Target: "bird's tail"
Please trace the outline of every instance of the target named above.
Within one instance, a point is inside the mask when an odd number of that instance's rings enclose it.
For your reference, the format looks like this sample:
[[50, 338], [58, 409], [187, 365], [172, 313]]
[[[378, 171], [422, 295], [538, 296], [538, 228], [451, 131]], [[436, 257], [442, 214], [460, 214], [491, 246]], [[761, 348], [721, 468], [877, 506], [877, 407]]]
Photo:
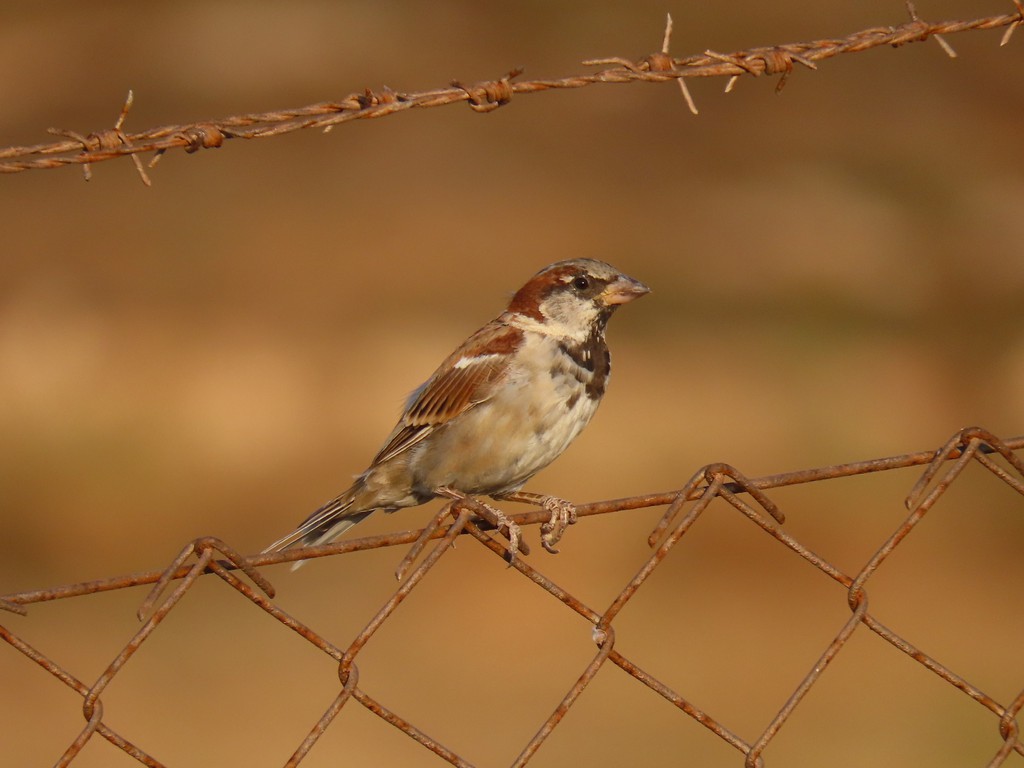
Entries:
[[[325, 504], [314, 512], [293, 531], [265, 548], [262, 553], [276, 552], [296, 547], [316, 546], [334, 541], [350, 528], [369, 516], [375, 509], [351, 510], [355, 494], [352, 489], [347, 492]], [[293, 571], [300, 567], [304, 561], [300, 560], [291, 565]]]

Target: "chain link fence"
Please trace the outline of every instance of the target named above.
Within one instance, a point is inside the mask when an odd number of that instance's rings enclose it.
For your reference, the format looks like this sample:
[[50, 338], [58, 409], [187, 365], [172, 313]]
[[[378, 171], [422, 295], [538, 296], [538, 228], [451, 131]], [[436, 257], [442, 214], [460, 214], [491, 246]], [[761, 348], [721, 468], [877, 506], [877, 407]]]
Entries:
[[[24, 618], [14, 619], [28, 630], [33, 622], [26, 607], [47, 601], [68, 600], [143, 585], [153, 585], [138, 611], [141, 625], [97, 678], [83, 681], [69, 670], [71, 666], [45, 653], [12, 623], [0, 627], [0, 635], [8, 646], [80, 696], [84, 726], [55, 762], [59, 767], [74, 764], [88, 743], [104, 740], [143, 765], [163, 766], [135, 734], [119, 731], [105, 713], [104, 700], [131, 667], [133, 657], [165, 624], [168, 617], [204, 576], [215, 574], [241, 598], [257, 606], [267, 622], [280, 622], [330, 661], [337, 675], [336, 694], [283, 765], [299, 766], [328, 731], [340, 729], [356, 709], [364, 708], [445, 762], [464, 767], [474, 765], [458, 743], [444, 743], [391, 705], [386, 696], [375, 693], [375, 679], [360, 675], [359, 657], [409, 596], [436, 573], [458, 539], [470, 539], [524, 578], [540, 602], [550, 598], [589, 625], [594, 650], [589, 658], [581, 659], [573, 682], [557, 702], [535, 701], [537, 729], [507, 764], [523, 767], [540, 754], [580, 701], [608, 694], [595, 691], [594, 681], [620, 672], [663, 699], [682, 722], [690, 718], [705, 730], [694, 739], [719, 739], [734, 750], [734, 765], [761, 766], [771, 762], [771, 748], [788, 723], [809, 707], [808, 694], [820, 686], [830, 665], [850, 647], [851, 638], [872, 632], [891, 646], [907, 665], [918, 665], [971, 702], [973, 712], [987, 718], [991, 749], [990, 768], [1024, 756], [1017, 715], [1024, 704], [1024, 679], [1006, 680], [1017, 695], [1000, 701], [966, 676], [923, 650], [873, 612], [874, 582], [881, 566], [907, 547], [917, 527], [969, 465], [980, 466], [991, 480], [1024, 495], [1024, 463], [1015, 452], [1024, 446], [1024, 436], [1004, 440], [979, 427], [958, 432], [937, 450], [751, 479], [725, 463], [704, 466], [676, 491], [587, 504], [577, 509], [583, 526], [595, 516], [653, 507], [667, 508], [648, 538], [652, 553], [602, 611], [589, 606], [576, 594], [547, 575], [533, 557], [509, 556], [508, 543], [492, 534], [487, 508], [471, 499], [451, 501], [424, 530], [354, 539], [305, 550], [246, 557], [215, 537], [190, 541], [166, 569], [1, 596], [0, 607]], [[702, 701], [638, 664], [630, 651], [630, 634], [618, 632], [618, 618], [711, 508], [728, 508], [781, 548], [842, 588], [833, 593], [847, 615], [778, 710], [752, 738], [740, 736], [741, 728], [715, 717]], [[785, 512], [769, 491], [864, 474], [884, 473], [916, 466], [926, 467], [906, 498], [907, 515], [877, 545], [872, 555], [852, 570], [829, 561], [787, 531]], [[275, 600], [276, 592], [262, 567], [298, 559], [350, 555], [360, 551], [411, 544], [399, 567], [400, 584], [353, 639], [339, 640], [284, 610]], [[538, 510], [511, 518], [522, 526], [546, 521], [548, 513]], [[1017, 589], [1008, 588], [1007, 612], [1019, 612]], [[8, 688], [2, 696], [17, 699], [19, 691]], [[430, 685], [410, 678], [408, 686]], [[738, 620], [736, 632], [750, 631]]]

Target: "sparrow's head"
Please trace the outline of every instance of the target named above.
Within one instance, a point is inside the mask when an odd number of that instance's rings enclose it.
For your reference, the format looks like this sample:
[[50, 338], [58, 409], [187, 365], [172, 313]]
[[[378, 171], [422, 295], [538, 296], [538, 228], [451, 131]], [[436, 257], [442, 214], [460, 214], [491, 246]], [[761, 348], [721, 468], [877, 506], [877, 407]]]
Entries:
[[608, 319], [616, 308], [648, 293], [650, 288], [603, 262], [590, 259], [575, 259], [555, 263], [541, 270], [515, 294], [508, 308], [508, 312], [539, 323], [548, 334], [581, 341], [595, 331], [602, 332]]

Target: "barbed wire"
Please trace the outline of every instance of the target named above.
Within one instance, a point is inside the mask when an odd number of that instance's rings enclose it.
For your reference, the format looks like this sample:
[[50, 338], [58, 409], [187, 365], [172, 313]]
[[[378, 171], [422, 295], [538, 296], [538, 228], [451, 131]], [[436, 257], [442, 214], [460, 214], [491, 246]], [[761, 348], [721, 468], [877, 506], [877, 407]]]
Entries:
[[727, 92], [744, 76], [778, 75], [777, 91], [782, 89], [797, 64], [814, 71], [817, 62], [845, 53], [858, 53], [885, 45], [897, 47], [934, 38], [951, 57], [957, 55], [942, 36], [970, 31], [1006, 28], [1000, 44], [1005, 46], [1014, 30], [1024, 22], [1023, 0], [1012, 0], [1016, 12], [968, 20], [932, 23], [921, 19], [911, 1], [906, 3], [910, 20], [899, 25], [868, 28], [844, 37], [752, 48], [730, 53], [710, 51], [677, 59], [668, 53], [672, 22], [669, 18], [661, 51], [635, 60], [616, 56], [584, 60], [584, 66], [611, 66], [594, 73], [572, 75], [556, 79], [516, 80], [523, 70], [515, 69], [495, 80], [466, 85], [454, 80], [449, 87], [405, 94], [386, 87], [377, 92], [368, 89], [334, 100], [292, 109], [240, 115], [214, 120], [160, 127], [134, 133], [125, 132], [124, 125], [134, 97], [131, 91], [113, 127], [89, 133], [53, 128], [48, 131], [64, 140], [28, 146], [12, 146], [0, 150], [0, 174], [81, 165], [88, 180], [92, 164], [130, 155], [144, 184], [151, 183], [139, 155], [153, 153], [150, 168], [170, 149], [181, 149], [188, 153], [221, 147], [230, 139], [267, 138], [306, 129], [320, 129], [326, 132], [350, 120], [379, 118], [418, 108], [427, 108], [465, 102], [476, 112], [489, 112], [508, 103], [513, 96], [557, 89], [573, 89], [599, 84], [622, 84], [638, 82], [678, 82], [692, 112], [698, 112], [684, 82], [689, 77], [728, 77]]
[[[995, 751], [987, 766], [1000, 766], [1012, 752], [1024, 755], [1017, 716], [1024, 704], [1024, 684], [1014, 700], [1004, 704], [903, 637], [869, 612], [868, 582], [970, 464], [975, 463], [1024, 496], [1024, 461], [1015, 452], [1024, 447], [1024, 436], [1004, 440], [979, 426], [958, 431], [940, 449], [750, 479], [727, 463], [703, 466], [679, 489], [579, 506], [579, 518], [665, 505], [666, 511], [647, 539], [654, 551], [603, 612], [596, 611], [522, 557], [512, 559], [511, 566], [531, 583], [591, 624], [596, 651], [565, 695], [510, 765], [523, 767], [533, 758], [601, 671], [611, 663], [742, 754], [743, 766], [764, 766], [764, 752], [858, 629], [868, 629], [993, 715]], [[96, 679], [85, 683], [5, 626], [0, 626], [0, 638], [81, 696], [85, 725], [55, 764], [69, 766], [96, 733], [140, 763], [156, 768], [165, 765], [105, 722], [102, 696], [199, 578], [211, 573], [336, 662], [340, 690], [284, 765], [297, 767], [349, 703], [355, 701], [453, 766], [472, 767], [467, 759], [373, 697], [360, 676], [355, 660], [399, 606], [433, 570], [459, 536], [469, 536], [500, 558], [508, 560], [508, 544], [488, 534], [487, 508], [469, 497], [448, 503], [432, 524], [421, 530], [361, 538], [298, 551], [244, 556], [218, 538], [206, 537], [188, 543], [165, 569], [0, 596], [0, 608], [26, 616], [28, 605], [148, 584], [154, 585], [137, 612], [143, 624]], [[714, 500], [722, 500], [782, 546], [843, 587], [849, 615], [782, 706], [755, 740], [746, 740], [624, 654], [614, 628], [617, 617]], [[784, 529], [784, 514], [767, 490], [916, 466], [926, 467], [904, 502], [908, 513], [856, 573], [848, 573], [808, 548]], [[405, 544], [415, 544], [398, 569], [409, 573], [349, 645], [342, 647], [274, 604], [275, 589], [257, 567], [293, 560], [344, 554]], [[543, 522], [549, 514], [540, 510], [509, 517], [522, 526]], [[411, 568], [429, 540], [437, 543]], [[18, 695], [8, 688], [0, 696]]]

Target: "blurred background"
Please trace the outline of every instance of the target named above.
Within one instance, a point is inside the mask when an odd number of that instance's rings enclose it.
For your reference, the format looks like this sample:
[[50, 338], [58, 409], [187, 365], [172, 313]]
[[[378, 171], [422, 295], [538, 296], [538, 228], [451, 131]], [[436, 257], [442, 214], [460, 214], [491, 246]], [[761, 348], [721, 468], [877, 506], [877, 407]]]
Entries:
[[[467, 333], [498, 313], [518, 285], [549, 262], [582, 255], [606, 260], [654, 287], [651, 296], [617, 314], [609, 333], [615, 371], [608, 398], [585, 435], [529, 488], [582, 502], [679, 488], [700, 465], [727, 460], [751, 476], [935, 448], [961, 427], [978, 423], [1005, 437], [1024, 433], [1024, 296], [1023, 32], [1001, 49], [1001, 30], [950, 36], [956, 61], [931, 42], [842, 56], [794, 73], [780, 96], [772, 78], [688, 81], [701, 115], [692, 117], [674, 84], [607, 85], [527, 96], [484, 116], [460, 104], [200, 152], [166, 154], [145, 189], [128, 160], [96, 164], [88, 184], [77, 167], [1, 178], [0, 322], [0, 594], [163, 567], [189, 539], [215, 534], [245, 553], [258, 551], [350, 483], [391, 428], [405, 397]], [[907, 19], [902, 1], [721, 3], [228, 2], [42, 4], [13, 1], [0, 28], [0, 146], [44, 143], [48, 126], [88, 132], [112, 126], [129, 88], [136, 92], [127, 131], [295, 107], [386, 86], [405, 93], [495, 78], [520, 65], [527, 80], [586, 72], [580, 60], [610, 55], [637, 59], [660, 49], [666, 11], [675, 17], [674, 55], [834, 37]], [[590, 627], [469, 540], [444, 559], [358, 658], [366, 691], [478, 766], [508, 765], [593, 657]], [[621, 651], [745, 739], [755, 740], [848, 617], [844, 591], [722, 505], [688, 534], [616, 623]], [[107, 723], [169, 766], [282, 765], [338, 691], [334, 664], [215, 579], [202, 579], [103, 695]], [[1005, 704], [1022, 684], [1022, 500], [978, 467], [964, 477], [868, 585], [879, 619]], [[862, 627], [764, 755], [770, 765], [985, 765], [1000, 744], [995, 717]], [[740, 765], [737, 752], [618, 670], [603, 671], [530, 765]], [[905, 516], [901, 501], [919, 474], [913, 470], [774, 492], [793, 536], [849, 572], [856, 572]], [[285, 609], [344, 647], [394, 590], [398, 548], [267, 569]], [[3, 614], [4, 624], [91, 684], [137, 629], [134, 613], [145, 588], [32, 606], [26, 618]], [[0, 736], [6, 765], [51, 765], [83, 727], [80, 698], [5, 644], [0, 649]], [[661, 509], [592, 518], [570, 530], [556, 558], [535, 547], [530, 562], [600, 612], [649, 555], [645, 540]], [[439, 759], [352, 702], [302, 765], [440, 765]], [[917, 10], [928, 20], [1011, 13], [1008, 1], [927, 0]], [[359, 535], [421, 527], [436, 507], [371, 518]], [[97, 736], [74, 762], [75, 767], [136, 764]]]

